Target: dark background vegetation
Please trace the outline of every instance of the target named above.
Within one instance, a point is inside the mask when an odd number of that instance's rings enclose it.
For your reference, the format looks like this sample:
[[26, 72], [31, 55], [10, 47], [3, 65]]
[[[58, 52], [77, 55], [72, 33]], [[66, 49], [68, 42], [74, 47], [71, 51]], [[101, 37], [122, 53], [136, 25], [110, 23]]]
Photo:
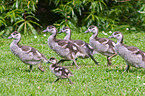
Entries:
[[49, 25], [54, 25], [59, 29], [65, 26], [69, 26], [72, 30], [76, 30], [78, 32], [83, 32], [87, 27], [91, 25], [95, 25], [99, 27], [99, 29], [104, 30], [112, 30], [116, 29], [117, 30], [123, 28], [129, 28], [129, 30], [134, 31], [145, 31], [145, 1], [143, 0], [0, 0], [0, 33], [1, 37], [4, 37], [8, 35], [14, 31], [18, 31], [24, 34], [31, 34], [31, 33], [35, 34], [39, 33]]

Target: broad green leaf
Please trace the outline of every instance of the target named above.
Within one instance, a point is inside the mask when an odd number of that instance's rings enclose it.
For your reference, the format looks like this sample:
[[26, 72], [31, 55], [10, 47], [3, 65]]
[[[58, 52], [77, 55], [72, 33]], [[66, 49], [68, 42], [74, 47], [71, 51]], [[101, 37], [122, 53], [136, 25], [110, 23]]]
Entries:
[[20, 32], [24, 26], [25, 23], [23, 23], [19, 26], [18, 27], [17, 31]]
[[31, 20], [27, 20], [27, 21], [37, 25], [38, 26], [42, 28], [42, 26], [38, 23]]
[[17, 0], [16, 1], [16, 6], [17, 10], [19, 6], [19, 1]]
[[28, 22], [27, 23], [27, 24], [32, 32], [32, 33], [36, 35], [37, 33], [37, 32], [32, 25]]
[[20, 20], [15, 23], [14, 22], [14, 26], [18, 24], [19, 23], [26, 21], [23, 19], [24, 20]]
[[4, 34], [5, 32], [5, 30], [4, 30], [0, 32], [0, 36]]
[[24, 24], [24, 34], [27, 34], [28, 36], [27, 27], [27, 21], [25, 21]]
[[5, 21], [1, 20], [0, 21], [0, 26], [4, 25], [6, 28], [7, 25]]
[[38, 21], [40, 20], [34, 16], [28, 15], [27, 18], [32, 18]]
[[32, 12], [30, 11], [24, 13], [28, 15], [30, 14], [34, 16], [36, 15]]

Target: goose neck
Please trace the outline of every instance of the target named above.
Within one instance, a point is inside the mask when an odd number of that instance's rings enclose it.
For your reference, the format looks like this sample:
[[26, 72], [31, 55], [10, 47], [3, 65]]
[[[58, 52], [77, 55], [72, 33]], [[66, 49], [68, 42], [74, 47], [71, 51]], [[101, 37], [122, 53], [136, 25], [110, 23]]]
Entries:
[[52, 34], [49, 38], [51, 38], [55, 39], [56, 37], [56, 32]]
[[16, 39], [18, 40], [13, 40], [12, 44], [13, 43], [14, 44], [18, 44], [20, 41], [20, 39]]
[[122, 38], [118, 38], [117, 40], [117, 44], [118, 44], [122, 43], [123, 45], [123, 36]]
[[94, 33], [93, 32], [92, 38], [97, 38], [98, 32]]
[[64, 39], [67, 40], [71, 40], [71, 33], [69, 32], [70, 33], [66, 33], [66, 35]]

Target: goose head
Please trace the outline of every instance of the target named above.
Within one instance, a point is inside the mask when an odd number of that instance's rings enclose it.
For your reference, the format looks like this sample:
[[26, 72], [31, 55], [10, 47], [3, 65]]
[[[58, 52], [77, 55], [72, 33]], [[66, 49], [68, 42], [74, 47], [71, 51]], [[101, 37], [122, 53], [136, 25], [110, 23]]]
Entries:
[[93, 25], [89, 27], [88, 30], [87, 29], [84, 33], [92, 32], [93, 34], [97, 34], [99, 30], [100, 29], [96, 28], [98, 27]]
[[48, 27], [42, 32], [51, 32], [53, 34], [57, 32], [57, 30], [55, 26], [51, 25], [50, 26], [46, 26]]
[[48, 60], [47, 64], [48, 63], [56, 64], [57, 62], [56, 58], [52, 57]]
[[71, 31], [69, 27], [65, 27], [60, 31], [58, 33], [66, 32], [64, 33], [69, 34]]
[[66, 33], [66, 37], [65, 35], [64, 40], [71, 40], [71, 29], [69, 27], [65, 27], [60, 31], [57, 33], [63, 33], [61, 32]]
[[11, 34], [8, 38], [9, 39], [14, 38], [14, 40], [20, 40], [21, 36], [21, 34], [19, 32], [15, 31], [12, 33]]
[[123, 36], [121, 32], [117, 31], [115, 32], [110, 36], [107, 38], [116, 38], [118, 43], [123, 43]]

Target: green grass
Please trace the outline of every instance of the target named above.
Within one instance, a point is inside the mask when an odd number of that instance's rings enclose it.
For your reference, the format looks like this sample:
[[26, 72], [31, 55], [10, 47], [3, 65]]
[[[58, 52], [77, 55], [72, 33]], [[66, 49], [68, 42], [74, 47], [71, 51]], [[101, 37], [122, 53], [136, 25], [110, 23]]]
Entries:
[[[65, 63], [60, 65], [65, 66], [71, 70], [74, 75], [74, 76], [69, 78], [75, 83], [73, 84], [69, 84], [68, 79], [60, 80], [57, 82], [52, 84], [49, 82], [53, 82], [57, 78], [50, 72], [49, 68], [49, 64], [43, 63], [43, 68], [44, 66], [45, 71], [44, 73], [39, 71], [36, 66], [33, 67], [33, 71], [31, 74], [29, 71], [29, 66], [28, 66], [23, 63], [16, 57], [11, 53], [9, 46], [13, 39], [9, 40], [0, 38], [0, 44], [1, 48], [0, 53], [1, 53], [0, 58], [0, 96], [11, 96], [9, 95], [16, 96], [57, 96], [100, 96], [104, 95], [109, 96], [107, 95], [114, 96], [125, 96], [123, 95], [129, 96], [136, 95], [134, 96], [145, 95], [145, 84], [144, 86], [145, 80], [145, 70], [143, 69], [137, 69], [133, 67], [132, 66], [127, 74], [123, 72], [126, 67], [126, 65], [124, 61], [121, 57], [117, 56], [112, 59], [112, 66], [108, 67], [107, 68], [107, 64], [106, 57], [99, 54], [95, 54], [94, 56], [97, 61], [99, 61], [99, 66], [95, 65], [93, 61], [90, 58], [86, 59], [78, 59], [77, 63], [79, 64], [80, 69], [76, 69], [76, 67], [70, 65], [71, 61]], [[47, 44], [47, 39], [50, 34], [46, 33], [47, 36], [45, 37], [42, 35], [38, 35], [38, 38], [34, 38], [34, 36], [22, 36], [22, 38], [20, 44], [31, 46], [37, 49], [41, 52], [48, 58], [52, 56], [57, 58], [58, 60], [62, 58], [58, 56], [58, 55], [49, 48]], [[134, 33], [124, 32], [124, 43], [131, 46], [135, 46], [139, 48], [144, 51], [145, 51], [144, 47], [145, 43], [145, 37], [144, 39], [145, 33], [141, 32], [137, 33]], [[72, 35], [72, 39], [80, 39], [89, 42], [89, 37], [93, 34], [89, 33], [87, 34], [79, 33], [73, 33]], [[106, 39], [110, 35], [106, 36], [101, 33], [99, 33], [99, 37], [106, 37]], [[60, 34], [56, 37], [59, 38], [63, 38], [65, 34]], [[111, 39], [115, 41], [117, 40], [113, 39]]]

